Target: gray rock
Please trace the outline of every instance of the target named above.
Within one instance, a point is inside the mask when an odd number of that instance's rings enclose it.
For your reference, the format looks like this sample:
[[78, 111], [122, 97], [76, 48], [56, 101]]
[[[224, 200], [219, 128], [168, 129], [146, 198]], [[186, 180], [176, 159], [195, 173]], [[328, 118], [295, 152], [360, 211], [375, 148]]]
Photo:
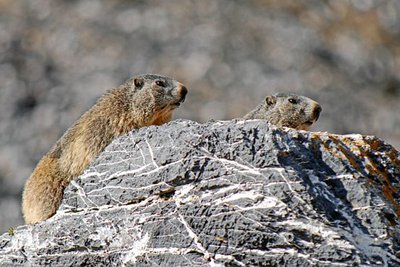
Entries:
[[352, 266], [367, 265], [394, 266], [400, 264], [399, 196], [400, 178], [400, 155], [393, 147], [372, 136], [350, 135], [338, 135], [281, 129], [270, 126], [263, 121], [222, 121], [200, 124], [190, 121], [178, 120], [160, 127], [153, 126], [132, 132], [114, 141], [93, 163], [89, 168], [66, 189], [62, 205], [55, 216], [42, 223], [16, 228], [12, 234], [6, 233], [0, 237], [0, 266], [42, 265], [65, 266], [209, 266], [229, 265], [234, 266]]
[[193, 1], [175, 0], [161, 1], [157, 0], [137, 1], [115, 0], [111, 1], [95, 0], [78, 1], [58, 0], [0, 0], [0, 228], [0, 233], [23, 222], [19, 206], [24, 184], [41, 158], [83, 112], [87, 110], [103, 92], [120, 84], [133, 75], [151, 72], [171, 76], [185, 83], [190, 90], [184, 105], [176, 111], [175, 117], [204, 122], [210, 119], [225, 120], [241, 117], [255, 107], [267, 95], [283, 92], [308, 96], [321, 104], [323, 112], [314, 129], [342, 134], [359, 133], [378, 136], [400, 150], [400, 1], [384, 0], [323, 1], [317, 0], [277, 1], [257, 0], [253, 1], [211, 0]]

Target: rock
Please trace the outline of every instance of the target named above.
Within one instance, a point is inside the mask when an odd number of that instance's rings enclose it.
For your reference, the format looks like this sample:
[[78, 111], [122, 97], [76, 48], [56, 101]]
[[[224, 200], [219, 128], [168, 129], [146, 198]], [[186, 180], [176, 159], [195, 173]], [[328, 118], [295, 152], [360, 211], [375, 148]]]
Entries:
[[137, 1], [115, 0], [105, 2], [101, 0], [73, 1], [25, 0], [0, 0], [0, 233], [23, 222], [20, 208], [23, 186], [38, 162], [79, 116], [92, 106], [96, 99], [106, 91], [117, 86], [133, 75], [150, 72], [169, 75], [183, 82], [191, 89], [184, 105], [175, 112], [175, 118], [183, 118], [204, 122], [210, 119], [225, 120], [241, 117], [255, 107], [267, 95], [283, 92], [308, 96], [321, 104], [323, 112], [314, 129], [342, 134], [357, 133], [378, 136], [400, 150], [400, 1], [386, 0], [321, 1], [315, 0], [283, 1], [259, 0], [251, 1], [213, 0], [191, 1], [173, 0], [163, 1], [155, 0]]
[[352, 266], [367, 265], [394, 266], [400, 264], [400, 230], [399, 226], [400, 204], [400, 154], [391, 146], [375, 137], [358, 135], [336, 135], [274, 128], [263, 121], [220, 121], [201, 124], [192, 121], [176, 120], [163, 126], [142, 128], [117, 139], [94, 161], [89, 168], [66, 189], [60, 209], [55, 216], [39, 224], [22, 226], [0, 236], [0, 266], [40, 265], [65, 266], [97, 265], [118, 266], [217, 266], [221, 265], [240, 266], [282, 266]]

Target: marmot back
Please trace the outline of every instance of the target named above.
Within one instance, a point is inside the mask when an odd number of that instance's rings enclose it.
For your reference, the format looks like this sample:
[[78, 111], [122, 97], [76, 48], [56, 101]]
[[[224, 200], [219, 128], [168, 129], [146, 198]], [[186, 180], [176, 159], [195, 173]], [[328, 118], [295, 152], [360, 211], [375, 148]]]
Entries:
[[160, 125], [171, 120], [173, 111], [184, 101], [187, 91], [185, 86], [173, 79], [160, 75], [146, 74], [133, 77], [117, 88], [109, 91], [100, 98], [95, 105], [80, 117], [66, 132], [40, 161], [25, 185], [22, 202], [22, 211], [26, 223], [36, 223], [51, 217], [56, 211], [59, 206], [65, 188], [71, 180], [80, 175], [83, 171], [106, 146], [115, 138], [133, 129], [153, 125]]
[[261, 119], [266, 120], [272, 124], [281, 127], [288, 127], [300, 130], [309, 130], [310, 126], [318, 119], [321, 111], [321, 106], [315, 101], [307, 97], [293, 94], [284, 94], [280, 93], [271, 96], [267, 96], [263, 102], [243, 117], [245, 119]]

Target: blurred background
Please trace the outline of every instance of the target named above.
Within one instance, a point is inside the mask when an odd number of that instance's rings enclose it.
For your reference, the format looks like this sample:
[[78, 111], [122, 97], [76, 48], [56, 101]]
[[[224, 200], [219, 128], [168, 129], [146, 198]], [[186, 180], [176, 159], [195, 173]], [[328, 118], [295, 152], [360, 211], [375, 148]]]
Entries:
[[185, 83], [190, 90], [186, 102], [175, 112], [175, 117], [204, 122], [210, 119], [226, 120], [242, 116], [252, 109], [268, 95], [277, 92], [292, 92], [313, 98], [321, 104], [323, 109], [320, 119], [314, 127], [313, 131], [325, 131], [342, 134], [355, 133], [378, 136], [399, 149], [400, 143], [400, 1], [378, 0], [331, 1], [309, 0], [240, 0], [164, 1], [93, 0], [77, 1], [34, 0], [0, 0], [0, 233], [12, 227], [23, 223], [20, 208], [20, 202], [23, 185], [37, 163], [70, 125], [93, 104], [98, 96], [136, 74], [151, 72], [169, 75]]

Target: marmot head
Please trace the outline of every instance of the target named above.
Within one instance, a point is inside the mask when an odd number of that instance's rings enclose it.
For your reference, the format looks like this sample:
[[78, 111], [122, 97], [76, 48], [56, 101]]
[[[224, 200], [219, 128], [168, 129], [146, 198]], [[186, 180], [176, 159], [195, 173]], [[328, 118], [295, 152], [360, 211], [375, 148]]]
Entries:
[[149, 125], [158, 125], [169, 121], [171, 118], [173, 110], [180, 106], [180, 105], [185, 99], [188, 90], [183, 84], [169, 77], [153, 74], [145, 74], [133, 77], [127, 81], [125, 86], [128, 88], [130, 96], [131, 102], [130, 108], [133, 113], [135, 113], [144, 120], [143, 123]]
[[315, 101], [307, 97], [293, 94], [284, 94], [280, 93], [272, 96], [266, 96], [265, 101], [266, 113], [268, 113], [268, 121], [275, 125], [282, 127], [288, 127], [300, 130], [308, 130], [312, 124], [318, 120], [320, 113], [322, 109], [320, 105]]

